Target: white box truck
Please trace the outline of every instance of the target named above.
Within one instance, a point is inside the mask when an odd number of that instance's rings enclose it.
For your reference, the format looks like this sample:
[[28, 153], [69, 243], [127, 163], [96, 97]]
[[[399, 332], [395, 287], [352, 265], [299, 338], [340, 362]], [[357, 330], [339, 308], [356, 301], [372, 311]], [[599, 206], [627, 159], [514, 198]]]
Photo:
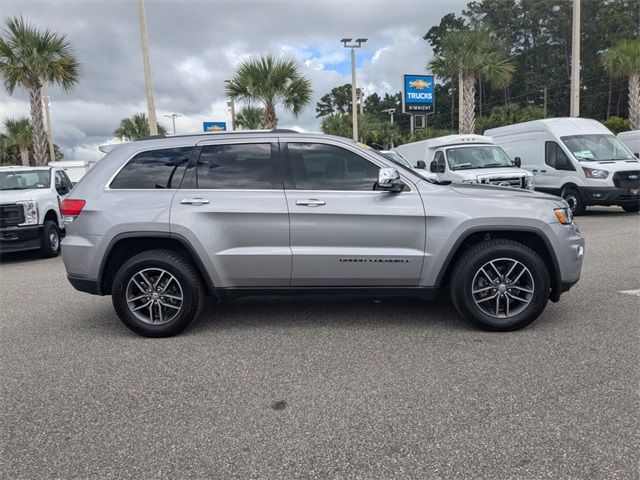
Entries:
[[519, 188], [533, 189], [533, 175], [529, 172], [520, 168], [517, 162], [512, 161], [504, 151], [489, 137], [473, 134], [469, 135], [450, 135], [406, 144], [399, 146], [394, 149], [418, 168], [427, 168], [431, 172], [437, 175], [439, 181], [446, 181], [464, 183], [477, 183]]
[[490, 135], [513, 159], [521, 161], [521, 166], [535, 175], [535, 189], [561, 196], [567, 201], [575, 215], [583, 214], [588, 205], [618, 205], [628, 212], [638, 212], [640, 205], [640, 164], [629, 149], [597, 120], [578, 118], [547, 118], [486, 130], [484, 135]]

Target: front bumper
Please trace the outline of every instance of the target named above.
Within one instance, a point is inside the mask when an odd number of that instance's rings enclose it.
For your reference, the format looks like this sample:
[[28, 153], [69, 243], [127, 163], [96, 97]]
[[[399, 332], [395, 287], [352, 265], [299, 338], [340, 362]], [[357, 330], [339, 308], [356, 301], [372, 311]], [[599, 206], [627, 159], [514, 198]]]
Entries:
[[556, 303], [559, 299], [561, 294], [567, 291], [579, 281], [585, 252], [585, 243], [584, 238], [575, 223], [568, 225], [563, 225], [559, 223], [548, 224], [552, 231], [551, 239], [560, 271], [555, 286], [552, 290], [550, 299]]
[[639, 189], [635, 188], [598, 187], [581, 187], [579, 190], [583, 201], [588, 205], [601, 205], [605, 206], [612, 205], [635, 205], [640, 204], [640, 193]]
[[14, 227], [4, 228], [0, 229], [0, 252], [5, 253], [15, 252], [38, 249], [41, 247], [42, 225], [35, 225], [37, 226]]

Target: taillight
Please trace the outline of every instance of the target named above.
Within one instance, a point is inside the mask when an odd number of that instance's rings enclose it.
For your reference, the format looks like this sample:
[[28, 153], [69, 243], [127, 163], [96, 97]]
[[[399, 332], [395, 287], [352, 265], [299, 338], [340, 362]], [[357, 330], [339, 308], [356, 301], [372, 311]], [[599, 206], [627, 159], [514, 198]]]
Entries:
[[85, 200], [73, 199], [65, 199], [62, 203], [60, 209], [62, 215], [65, 221], [73, 221], [81, 212], [86, 203]]

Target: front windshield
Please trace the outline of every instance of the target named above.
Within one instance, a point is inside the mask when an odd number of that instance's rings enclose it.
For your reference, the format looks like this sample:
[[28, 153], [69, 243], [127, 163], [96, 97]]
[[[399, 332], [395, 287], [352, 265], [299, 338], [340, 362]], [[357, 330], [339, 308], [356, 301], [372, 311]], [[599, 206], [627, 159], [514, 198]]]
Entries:
[[0, 172], [0, 190], [15, 190], [40, 189], [49, 188], [50, 182], [50, 170], [16, 170], [14, 171], [8, 171]]
[[503, 150], [499, 147], [495, 146], [473, 146], [469, 147], [451, 148], [447, 149], [447, 157], [450, 170], [456, 170], [503, 167], [513, 167], [513, 163]]
[[582, 161], [625, 160], [634, 158], [630, 151], [612, 134], [595, 134], [591, 135], [578, 135], [561, 137], [563, 142], [577, 160]]

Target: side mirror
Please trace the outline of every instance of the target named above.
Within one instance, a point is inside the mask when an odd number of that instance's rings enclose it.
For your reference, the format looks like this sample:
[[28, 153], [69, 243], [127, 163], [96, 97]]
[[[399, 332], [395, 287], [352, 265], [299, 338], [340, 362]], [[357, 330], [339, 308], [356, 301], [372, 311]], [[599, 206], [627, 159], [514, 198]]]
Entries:
[[416, 168], [421, 169], [426, 169], [426, 164], [423, 160], [419, 160], [416, 164]]
[[515, 167], [520, 168], [521, 166], [521, 158], [519, 157], [515, 157], [514, 159], [514, 163]]
[[446, 169], [445, 165], [446, 164], [442, 163], [437, 166], [437, 173], [445, 173]]
[[430, 171], [433, 173], [437, 173], [437, 167], [436, 162], [434, 159], [430, 164]]
[[401, 192], [404, 188], [404, 184], [401, 179], [397, 169], [393, 168], [379, 168], [377, 188], [383, 190], [395, 193]]
[[640, 154], [639, 152], [635, 152], [634, 155], [635, 157], [640, 159]]
[[57, 193], [60, 195], [66, 195], [68, 194], [70, 190], [69, 189], [66, 185], [60, 185], [56, 187]]

